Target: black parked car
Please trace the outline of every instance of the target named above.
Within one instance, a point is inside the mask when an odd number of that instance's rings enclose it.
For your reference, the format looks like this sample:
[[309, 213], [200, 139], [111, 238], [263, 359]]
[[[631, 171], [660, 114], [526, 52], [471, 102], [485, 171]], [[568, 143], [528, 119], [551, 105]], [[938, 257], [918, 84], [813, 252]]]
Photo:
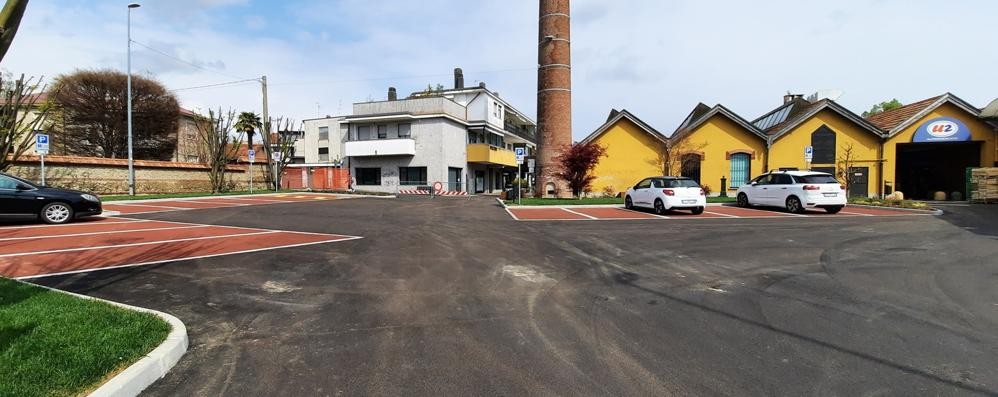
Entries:
[[102, 213], [101, 200], [96, 196], [85, 192], [79, 191], [38, 186], [19, 178], [0, 173], [0, 219], [39, 219], [46, 223], [55, 224], [66, 223], [81, 217], [98, 215]]

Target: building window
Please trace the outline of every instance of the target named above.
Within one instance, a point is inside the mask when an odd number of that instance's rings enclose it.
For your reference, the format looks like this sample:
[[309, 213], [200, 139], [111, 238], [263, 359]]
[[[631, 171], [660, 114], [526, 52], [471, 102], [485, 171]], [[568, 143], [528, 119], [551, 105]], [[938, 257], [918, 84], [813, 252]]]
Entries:
[[819, 164], [834, 164], [836, 161], [835, 157], [836, 151], [836, 135], [831, 129], [823, 125], [811, 134], [811, 145], [813, 149], [813, 156], [812, 163]]
[[319, 128], [318, 140], [328, 140], [329, 138], [329, 128], [325, 126]]
[[357, 140], [369, 140], [371, 139], [371, 135], [370, 126], [365, 125], [363, 126], [358, 126], [357, 129]]
[[737, 188], [747, 183], [750, 177], [750, 172], [751, 158], [749, 154], [743, 153], [735, 153], [730, 155], [730, 188]]
[[497, 134], [489, 133], [488, 136], [488, 141], [487, 143], [493, 146], [500, 147], [500, 148], [505, 147], [504, 138], [501, 136]]
[[400, 167], [399, 170], [400, 185], [427, 185], [427, 167]]
[[377, 128], [377, 139], [387, 139], [388, 131], [388, 126], [386, 125], [378, 125]]
[[356, 177], [357, 185], [372, 186], [381, 186], [381, 168], [355, 168]]
[[319, 154], [318, 158], [320, 162], [328, 162], [329, 160], [329, 148], [319, 148], [318, 150], [318, 154]]
[[411, 135], [411, 124], [405, 123], [407, 124], [398, 124], [398, 134], [399, 138], [409, 138]]

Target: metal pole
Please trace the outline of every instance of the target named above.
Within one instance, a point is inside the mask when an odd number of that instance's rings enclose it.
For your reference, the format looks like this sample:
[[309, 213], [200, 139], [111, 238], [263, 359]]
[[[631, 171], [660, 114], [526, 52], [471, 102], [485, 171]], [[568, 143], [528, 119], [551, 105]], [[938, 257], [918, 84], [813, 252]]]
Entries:
[[128, 5], [127, 20], [127, 111], [127, 132], [128, 172], [128, 189], [130, 197], [135, 195], [135, 180], [133, 150], [133, 117], [132, 100], [131, 77], [131, 51], [130, 24], [131, 9], [140, 6], [134, 3]]
[[517, 185], [517, 197], [518, 205], [522, 205], [522, 182], [521, 171], [522, 163], [518, 162]]
[[254, 162], [250, 161], [248, 172], [249, 178], [249, 193], [252, 194], [253, 192], [253, 175], [252, 171], [253, 167], [253, 163]]
[[41, 184], [42, 186], [46, 186], [45, 172], [45, 154], [40, 154], [41, 164]]

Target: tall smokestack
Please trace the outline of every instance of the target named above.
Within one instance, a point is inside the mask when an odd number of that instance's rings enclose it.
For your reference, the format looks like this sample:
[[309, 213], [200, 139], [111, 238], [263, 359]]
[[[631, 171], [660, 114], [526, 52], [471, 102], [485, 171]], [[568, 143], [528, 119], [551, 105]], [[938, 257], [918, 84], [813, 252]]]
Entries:
[[463, 89], [464, 87], [464, 81], [463, 70], [460, 68], [455, 68], [454, 71], [454, 88], [457, 89]]
[[558, 170], [557, 159], [564, 150], [572, 144], [571, 120], [571, 72], [570, 49], [570, 0], [540, 0], [539, 24], [537, 116], [538, 144], [536, 179], [536, 190], [546, 196], [554, 194], [560, 197], [570, 197], [572, 193], [566, 182], [555, 177]]

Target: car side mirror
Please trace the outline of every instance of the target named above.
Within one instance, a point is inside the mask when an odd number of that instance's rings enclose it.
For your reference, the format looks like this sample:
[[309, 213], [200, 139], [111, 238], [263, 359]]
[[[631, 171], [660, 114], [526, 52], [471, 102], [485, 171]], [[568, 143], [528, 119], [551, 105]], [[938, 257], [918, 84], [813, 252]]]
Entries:
[[16, 190], [19, 191], [25, 191], [33, 189], [27, 185], [19, 183], [16, 186]]
[[757, 182], [754, 181], [749, 184], [752, 186], [753, 186], [757, 185]]

